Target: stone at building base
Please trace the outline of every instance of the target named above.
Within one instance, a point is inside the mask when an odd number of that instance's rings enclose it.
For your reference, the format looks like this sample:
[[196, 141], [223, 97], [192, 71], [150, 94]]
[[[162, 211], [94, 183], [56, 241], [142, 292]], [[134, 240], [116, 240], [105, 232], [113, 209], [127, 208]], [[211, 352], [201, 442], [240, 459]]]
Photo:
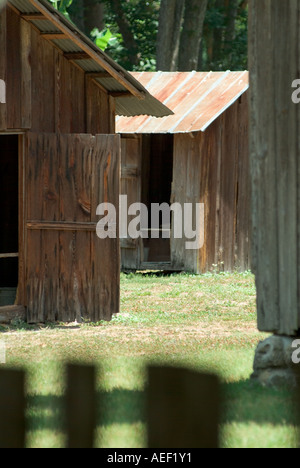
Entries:
[[273, 335], [258, 344], [255, 355], [253, 367], [254, 371], [251, 377], [262, 385], [268, 387], [287, 387], [292, 388], [296, 386], [296, 374], [295, 372], [300, 364], [296, 366], [293, 362], [292, 357], [296, 350], [292, 345], [297, 338], [287, 336]]
[[0, 307], [0, 324], [11, 324], [12, 322], [17, 320], [24, 321], [26, 320], [26, 312], [25, 307], [17, 305], [14, 305], [10, 306]]

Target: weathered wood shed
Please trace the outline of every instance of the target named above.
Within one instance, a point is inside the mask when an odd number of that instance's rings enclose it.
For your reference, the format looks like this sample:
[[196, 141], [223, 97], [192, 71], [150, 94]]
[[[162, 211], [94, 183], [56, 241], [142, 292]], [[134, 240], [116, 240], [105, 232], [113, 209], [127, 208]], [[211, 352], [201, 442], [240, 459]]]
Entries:
[[204, 204], [204, 244], [200, 249], [186, 250], [186, 238], [175, 238], [173, 221], [170, 239], [152, 237], [135, 239], [129, 238], [121, 240], [123, 269], [144, 269], [177, 270], [201, 273], [217, 269], [223, 271], [250, 269], [249, 240], [250, 200], [249, 187], [248, 146], [248, 72], [228, 72], [203, 72], [179, 73], [158, 72], [154, 73], [134, 73], [135, 77], [155, 96], [173, 111], [174, 115], [158, 119], [150, 117], [118, 117], [116, 129], [122, 138], [122, 168], [121, 193], [128, 195], [128, 205], [139, 200], [149, 208], [152, 203]]
[[[113, 313], [119, 312], [119, 291], [120, 251], [118, 239], [99, 239], [96, 235], [96, 207], [103, 201], [119, 204], [120, 137], [115, 134], [115, 114], [131, 116], [140, 114], [167, 115], [170, 111], [148, 93], [144, 87], [100, 50], [78, 30], [44, 0], [10, 0], [0, 14], [0, 149], [1, 171], [0, 179], [1, 207], [0, 230], [0, 306], [21, 306], [26, 310], [28, 322], [91, 320], [110, 319]], [[5, 312], [0, 308], [0, 316]]]

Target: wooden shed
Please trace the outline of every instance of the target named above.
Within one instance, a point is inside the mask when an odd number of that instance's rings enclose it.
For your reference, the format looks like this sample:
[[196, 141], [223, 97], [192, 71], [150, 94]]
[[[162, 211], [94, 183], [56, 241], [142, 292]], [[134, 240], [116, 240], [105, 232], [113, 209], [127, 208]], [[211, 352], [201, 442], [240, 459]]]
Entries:
[[1, 169], [0, 178], [1, 206], [0, 233], [0, 317], [6, 312], [16, 317], [18, 310], [26, 311], [28, 322], [91, 320], [108, 320], [119, 311], [119, 289], [120, 251], [118, 239], [99, 239], [96, 235], [96, 207], [104, 201], [119, 204], [120, 138], [115, 132], [115, 118], [117, 114], [131, 116], [144, 114], [162, 116], [171, 112], [158, 101], [133, 77], [102, 52], [72, 24], [45, 0], [10, 0], [0, 14], [0, 151]]
[[180, 239], [174, 235], [174, 216], [171, 225], [170, 238], [163, 238], [163, 224], [159, 238], [152, 238], [152, 233], [137, 239], [125, 238], [121, 240], [122, 254], [122, 269], [127, 270], [145, 269], [183, 271], [202, 273], [213, 270], [226, 271], [250, 269], [249, 223], [250, 208], [248, 153], [248, 72], [228, 72], [198, 72], [183, 73], [177, 72], [137, 73], [133, 74], [152, 94], [170, 108], [175, 114], [161, 119], [146, 116], [132, 118], [118, 117], [116, 129], [122, 139], [122, 167], [121, 194], [128, 195], [128, 204], [138, 201], [149, 207], [154, 203], [180, 203], [204, 204], [204, 243], [199, 249], [187, 250], [184, 236]]

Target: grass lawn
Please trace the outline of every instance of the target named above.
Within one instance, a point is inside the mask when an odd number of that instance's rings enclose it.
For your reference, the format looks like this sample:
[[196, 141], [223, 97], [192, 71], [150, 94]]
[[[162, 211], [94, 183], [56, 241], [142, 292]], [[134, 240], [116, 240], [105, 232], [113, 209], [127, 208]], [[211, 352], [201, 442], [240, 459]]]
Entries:
[[179, 364], [195, 369], [216, 372], [222, 381], [223, 399], [221, 429], [222, 447], [240, 448], [245, 447], [288, 448], [297, 446], [295, 413], [292, 403], [292, 395], [289, 389], [278, 390], [262, 388], [250, 380], [255, 349], [258, 342], [268, 335], [257, 332], [254, 277], [249, 273], [240, 274], [168, 275], [137, 274], [121, 275], [121, 313], [108, 323], [88, 324], [67, 324], [32, 326], [20, 323], [0, 328], [0, 339], [5, 340], [7, 361], [4, 366], [21, 367], [29, 371], [27, 380], [28, 404], [27, 414], [29, 427], [27, 445], [34, 448], [46, 447], [55, 448], [64, 446], [63, 418], [64, 372], [66, 362], [84, 362], [97, 364], [98, 373], [98, 393], [103, 409], [103, 417], [99, 424], [97, 434], [97, 446], [111, 448], [137, 448], [145, 446], [145, 419], [143, 411], [145, 376], [145, 366], [149, 363]]

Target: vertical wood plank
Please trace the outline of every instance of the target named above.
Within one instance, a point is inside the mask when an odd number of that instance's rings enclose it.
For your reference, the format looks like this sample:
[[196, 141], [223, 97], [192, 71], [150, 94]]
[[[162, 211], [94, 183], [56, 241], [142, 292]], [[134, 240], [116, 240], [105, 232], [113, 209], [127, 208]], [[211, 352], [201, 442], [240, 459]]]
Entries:
[[99, 219], [96, 214], [97, 206], [102, 203], [110, 203], [116, 208], [116, 226], [111, 227], [116, 229], [116, 238], [99, 239], [95, 233], [91, 243], [92, 253], [92, 269], [94, 276], [93, 280], [96, 287], [94, 289], [94, 316], [90, 318], [95, 321], [104, 320], [111, 320], [112, 314], [120, 312], [120, 254], [119, 229], [119, 221], [118, 217], [119, 209], [119, 197], [120, 163], [121, 159], [120, 150], [121, 147], [119, 135], [97, 135], [95, 143], [96, 150], [94, 160], [92, 174], [93, 174], [92, 191], [92, 220], [98, 223]]
[[26, 303], [26, 239], [25, 235], [26, 229], [26, 203], [25, 180], [25, 136], [19, 134], [18, 141], [18, 165], [19, 169], [18, 173], [19, 205], [18, 221], [19, 229], [19, 269], [18, 284], [17, 303], [25, 305]]
[[[250, 160], [252, 203], [252, 263], [256, 277], [258, 321], [259, 330], [272, 332], [279, 330], [280, 324], [279, 302], [278, 245], [278, 224], [277, 181], [275, 157], [276, 153], [276, 131], [274, 119], [276, 112], [276, 91], [274, 87], [274, 75], [277, 71], [274, 62], [274, 56], [276, 52], [273, 19], [273, 11], [275, 3], [277, 9], [282, 2], [270, 0], [251, 0], [249, 11], [249, 55], [251, 112], [250, 117]], [[278, 26], [279, 31], [283, 26]]]
[[67, 420], [67, 448], [94, 448], [94, 434], [96, 423], [96, 383], [96, 371], [94, 366], [73, 365], [69, 364], [67, 368], [66, 416]]
[[238, 137], [237, 106], [235, 102], [222, 116], [223, 123], [222, 144], [222, 154], [220, 180], [220, 238], [219, 236], [220, 261], [223, 262], [221, 269], [225, 271], [231, 271], [234, 269], [236, 220], [236, 216], [237, 178], [237, 159]]
[[21, 129], [31, 129], [31, 111], [32, 107], [31, 96], [31, 85], [32, 81], [31, 72], [30, 58], [31, 48], [31, 27], [29, 23], [21, 19], [20, 24], [20, 45], [21, 67], [21, 88], [20, 92], [21, 96]]
[[[128, 208], [131, 204], [141, 202], [141, 165], [142, 155], [141, 140], [138, 138], [126, 138], [121, 138], [121, 189], [120, 193], [127, 196]], [[121, 258], [122, 268], [127, 269], [138, 269], [140, 265], [140, 240], [136, 239], [131, 242], [122, 243], [121, 254]], [[128, 175], [124, 176], [126, 169], [131, 169], [136, 172], [129, 176]], [[128, 225], [131, 219], [128, 219]]]
[[21, 114], [21, 50], [20, 43], [21, 39], [20, 34], [20, 17], [11, 9], [7, 7], [7, 44], [6, 42], [7, 50], [7, 129], [19, 129], [22, 127]]
[[218, 184], [217, 176], [218, 162], [218, 152], [221, 139], [219, 136], [220, 118], [207, 129], [205, 133], [199, 133], [198, 137], [199, 141], [200, 160], [201, 164], [200, 175], [200, 202], [204, 204], [205, 214], [204, 246], [199, 250], [199, 263], [198, 272], [203, 273], [211, 271], [215, 263], [216, 239], [216, 234], [218, 227], [216, 220], [216, 215]]
[[[300, 165], [298, 162], [297, 171], [297, 208], [298, 206], [297, 215], [297, 219], [300, 220]], [[300, 154], [300, 107], [298, 104], [298, 111], [296, 120], [297, 122], [297, 133], [298, 139], [297, 146], [296, 150], [298, 155]], [[299, 284], [300, 278], [300, 262], [298, 261], [298, 308], [298, 324], [300, 324], [300, 288]], [[300, 259], [300, 222], [298, 222], [297, 234], [298, 239], [297, 248], [298, 248], [297, 253], [297, 258]], [[298, 28], [297, 37], [298, 50], [297, 55], [299, 59], [300, 56], [300, 28]], [[298, 24], [300, 24], [300, 7], [298, 2], [298, 11], [296, 14], [298, 18]], [[298, 76], [300, 76], [300, 61], [298, 58]], [[299, 162], [299, 155], [298, 160]], [[300, 417], [300, 412], [299, 415]]]
[[200, 374], [190, 370], [178, 368], [150, 366], [148, 370], [147, 409], [148, 433], [148, 448], [217, 448], [219, 444], [219, 437], [218, 430], [220, 407], [220, 392], [218, 379], [213, 375]]
[[32, 38], [31, 59], [32, 81], [32, 89], [31, 93], [32, 101], [32, 124], [31, 131], [36, 132], [48, 132], [50, 133], [55, 131], [55, 94], [54, 90], [55, 80], [55, 48], [45, 40], [32, 28], [31, 30]]
[[85, 73], [77, 67], [70, 63], [71, 68], [70, 72], [71, 90], [71, 94], [70, 98], [72, 107], [70, 119], [71, 121], [70, 133], [86, 133], [85, 96]]
[[278, 235], [279, 301], [280, 321], [279, 334], [285, 334], [296, 333], [300, 324], [298, 320], [298, 303], [299, 283], [297, 259], [298, 250], [297, 245], [297, 223], [299, 223], [297, 201], [297, 168], [299, 163], [297, 118], [300, 114], [296, 105], [291, 101], [291, 84], [298, 75], [300, 62], [298, 38], [299, 20], [299, 2], [292, 0], [280, 3], [276, 0], [276, 7], [272, 9], [274, 33], [273, 39], [276, 44], [276, 54], [274, 50], [274, 68], [276, 72], [273, 76], [273, 84], [276, 96], [274, 122], [275, 130], [277, 186], [278, 219], [277, 224]]
[[55, 75], [55, 126], [58, 132], [66, 134], [71, 133], [73, 134], [86, 132], [85, 107], [85, 73], [76, 67], [69, 61], [62, 56], [57, 50], [54, 51]]
[[25, 375], [24, 371], [0, 369], [0, 448], [25, 448]]
[[249, 119], [248, 114], [248, 91], [240, 98], [239, 109], [239, 115], [238, 120], [239, 124], [238, 133], [238, 179], [237, 202], [237, 214], [236, 237], [236, 256], [235, 267], [240, 271], [249, 270], [251, 267], [250, 244], [250, 230], [251, 208], [251, 204], [249, 158], [249, 127], [248, 123]]
[[[196, 203], [200, 203], [200, 197], [201, 185], [199, 182], [201, 179], [201, 172], [202, 168], [201, 163], [200, 152], [201, 144], [196, 135], [187, 135], [185, 141], [186, 149], [184, 153], [186, 156], [186, 188], [185, 201], [182, 202], [192, 204], [192, 214], [193, 230], [195, 229], [196, 223]], [[184, 232], [185, 265], [185, 271], [193, 272], [197, 272], [199, 268], [198, 256], [199, 254], [198, 249], [186, 249], [186, 243], [196, 239], [187, 239]]]
[[[6, 88], [7, 74], [7, 67], [6, 60], [7, 56], [6, 45], [6, 9], [2, 9], [0, 12], [0, 43], [1, 47], [0, 62], [0, 79], [4, 81]], [[0, 103], [0, 130], [4, 130], [7, 128], [6, 105], [6, 103]]]
[[[27, 228], [27, 260], [26, 283], [28, 322], [56, 321], [60, 307], [59, 287], [59, 233], [55, 231], [32, 231]], [[27, 221], [59, 221], [59, 181], [58, 177], [59, 159], [57, 151], [57, 136], [53, 134], [28, 134], [28, 143], [26, 157], [27, 191]]]
[[[60, 171], [60, 222], [91, 222], [92, 161], [94, 153], [94, 138], [88, 135], [60, 135], [59, 139]], [[88, 319], [94, 307], [91, 292], [94, 286], [92, 282], [91, 253], [91, 239], [94, 233], [74, 231], [73, 232], [61, 231], [59, 235], [60, 241], [60, 270], [61, 306], [61, 320], [67, 321], [74, 320], [80, 321], [84, 318]]]
[[111, 116], [110, 111], [109, 98], [108, 94], [101, 90], [93, 81], [90, 77], [86, 77], [86, 111], [87, 133], [94, 135], [99, 134], [109, 134], [111, 126]]
[[[174, 134], [174, 145], [173, 168], [171, 203], [180, 203], [182, 207], [185, 200], [186, 182], [186, 150], [187, 152], [186, 141], [187, 135]], [[171, 259], [172, 267], [179, 270], [185, 268], [185, 239], [182, 237], [181, 239], [175, 238], [173, 234], [171, 236]], [[174, 225], [172, 225], [172, 233], [174, 233]]]
[[109, 116], [110, 120], [109, 129], [109, 133], [114, 134], [116, 133], [116, 107], [115, 98], [114, 98], [111, 96], [109, 96]]

